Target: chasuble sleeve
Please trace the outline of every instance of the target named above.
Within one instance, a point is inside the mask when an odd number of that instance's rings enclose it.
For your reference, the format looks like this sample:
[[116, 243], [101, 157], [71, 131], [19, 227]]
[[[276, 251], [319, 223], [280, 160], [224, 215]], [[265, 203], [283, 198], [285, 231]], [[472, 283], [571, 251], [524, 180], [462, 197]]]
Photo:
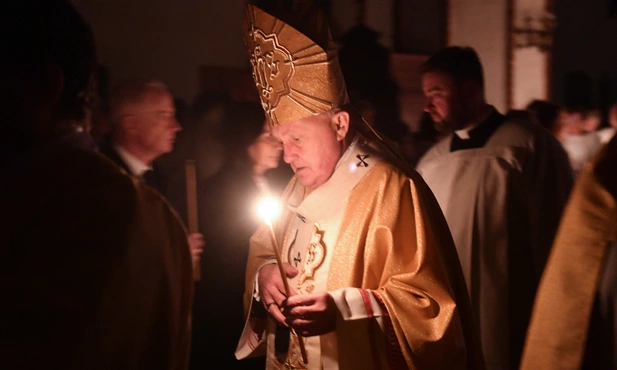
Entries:
[[250, 245], [246, 271], [245, 291], [243, 299], [245, 326], [241, 335], [235, 354], [238, 359], [259, 356], [265, 354], [265, 337], [264, 332], [266, 328], [267, 318], [267, 313], [263, 305], [259, 300], [259, 296], [257, 280], [259, 269], [266, 264], [271, 263], [276, 263], [276, 259], [269, 244], [270, 236], [269, 231], [265, 226], [261, 226], [256, 231], [250, 240]]
[[[334, 289], [354, 285], [370, 293], [367, 297], [374, 297], [383, 309], [381, 334], [374, 326], [368, 330], [365, 322], [363, 315], [343, 315], [342, 325], [364, 326], [364, 337], [380, 354], [378, 358], [390, 368], [405, 368], [460, 369], [483, 368], [478, 339], [475, 330], [461, 268], [447, 225], [432, 194], [416, 172], [412, 180], [399, 173], [373, 170], [358, 186], [350, 200], [347, 215], [354, 215], [343, 223], [334, 260], [347, 264], [347, 268], [332, 268], [328, 285]], [[337, 323], [339, 360], [352, 362], [357, 355], [351, 347], [353, 343], [363, 340], [359, 330], [341, 330]], [[354, 332], [353, 341], [344, 334]], [[461, 323], [461, 314], [466, 322]]]
[[[539, 285], [527, 334], [520, 369], [524, 370], [539, 369], [580, 369], [587, 351], [590, 320], [596, 300], [598, 285], [601, 281], [602, 271], [606, 263], [605, 259], [611, 242], [617, 240], [617, 185], [614, 174], [614, 166], [617, 159], [617, 136], [604, 149], [600, 151], [592, 163], [584, 168], [578, 176], [562, 218], [548, 261]], [[600, 360], [601, 356], [594, 358]]]

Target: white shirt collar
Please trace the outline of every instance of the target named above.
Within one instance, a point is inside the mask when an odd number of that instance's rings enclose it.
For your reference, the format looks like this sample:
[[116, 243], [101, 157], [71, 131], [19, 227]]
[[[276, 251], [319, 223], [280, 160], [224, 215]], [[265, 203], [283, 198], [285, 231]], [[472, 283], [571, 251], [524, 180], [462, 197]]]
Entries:
[[116, 143], [114, 143], [113, 147], [124, 162], [127, 166], [132, 174], [136, 176], [141, 176], [147, 171], [152, 169], [152, 167], [147, 165]]
[[469, 132], [478, 126], [486, 120], [489, 116], [489, 115], [493, 113], [494, 108], [491, 106], [487, 106], [487, 108], [484, 114], [480, 116], [478, 120], [473, 122], [468, 126], [466, 128], [454, 131], [457, 136], [461, 139], [469, 139], [470, 137]]

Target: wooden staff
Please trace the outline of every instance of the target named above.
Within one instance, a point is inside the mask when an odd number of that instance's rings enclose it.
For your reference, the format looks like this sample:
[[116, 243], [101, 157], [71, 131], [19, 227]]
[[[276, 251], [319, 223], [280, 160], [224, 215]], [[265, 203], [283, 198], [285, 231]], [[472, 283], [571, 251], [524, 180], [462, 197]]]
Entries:
[[[185, 161], [186, 184], [187, 204], [188, 228], [190, 233], [194, 233], [199, 232], [198, 221], [197, 187], [196, 174], [196, 169], [195, 160], [189, 159]], [[195, 281], [200, 281], [201, 277], [201, 271], [199, 263], [194, 267], [193, 276]]]

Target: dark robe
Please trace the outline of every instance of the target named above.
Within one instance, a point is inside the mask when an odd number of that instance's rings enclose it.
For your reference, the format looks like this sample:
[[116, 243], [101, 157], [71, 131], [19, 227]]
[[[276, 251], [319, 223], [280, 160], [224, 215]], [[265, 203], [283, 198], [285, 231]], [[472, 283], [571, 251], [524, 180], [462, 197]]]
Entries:
[[92, 149], [61, 140], [43, 148], [39, 148], [0, 168], [0, 297], [0, 367], [7, 370], [28, 369], [86, 369], [183, 370], [187, 365], [190, 335], [189, 317], [193, 291], [191, 262], [184, 227], [157, 193], [141, 182], [120, 172], [116, 165]]

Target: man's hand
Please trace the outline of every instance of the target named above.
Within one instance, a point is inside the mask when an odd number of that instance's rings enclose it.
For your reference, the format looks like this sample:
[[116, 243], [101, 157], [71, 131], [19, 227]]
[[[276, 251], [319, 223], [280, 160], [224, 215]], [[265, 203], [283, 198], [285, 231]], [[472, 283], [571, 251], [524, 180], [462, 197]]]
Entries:
[[332, 296], [326, 292], [320, 292], [320, 293], [296, 295], [288, 298], [282, 308], [286, 317], [285, 321], [287, 325], [295, 330], [298, 335], [305, 336], [313, 336], [326, 334], [334, 330], [336, 325], [336, 319], [337, 307]]
[[193, 267], [195, 269], [199, 265], [201, 256], [203, 252], [203, 248], [205, 244], [203, 236], [201, 233], [190, 233], [187, 238], [190, 250]]
[[[277, 265], [276, 263], [264, 265], [259, 271], [258, 278], [261, 301], [268, 312], [280, 323], [285, 325], [285, 317], [281, 311], [281, 308], [287, 298], [283, 281]], [[283, 263], [283, 266], [285, 273], [288, 278], [292, 278], [297, 275], [298, 271], [296, 268], [287, 263]], [[291, 291], [290, 294], [294, 295], [295, 291]]]

